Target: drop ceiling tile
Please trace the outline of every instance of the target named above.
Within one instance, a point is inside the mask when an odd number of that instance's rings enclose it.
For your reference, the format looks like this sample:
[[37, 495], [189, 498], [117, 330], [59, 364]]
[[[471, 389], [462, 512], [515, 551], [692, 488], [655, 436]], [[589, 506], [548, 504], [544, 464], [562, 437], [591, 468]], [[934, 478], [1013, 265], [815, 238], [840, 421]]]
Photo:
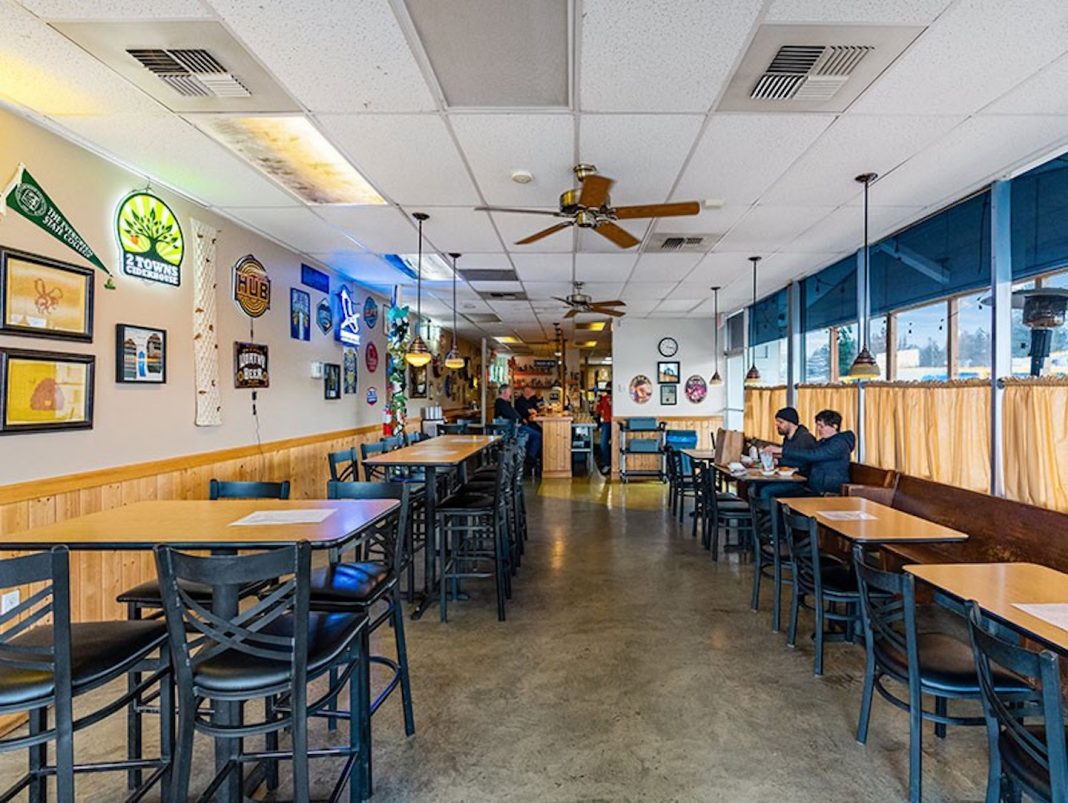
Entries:
[[326, 252], [362, 249], [340, 231], [315, 215], [309, 208], [303, 206], [294, 208], [226, 208], [223, 212], [274, 239], [283, 242], [299, 252]]
[[502, 245], [491, 223], [489, 215], [484, 212], [476, 212], [470, 207], [406, 207], [402, 210], [410, 215], [418, 210], [430, 215], [423, 228], [424, 235], [441, 253], [456, 252], [464, 253], [473, 252], [496, 253], [501, 251]]
[[365, 286], [387, 289], [393, 285], [407, 281], [405, 277], [380, 258], [366, 253], [342, 252], [318, 252], [310, 255], [342, 274]]
[[672, 3], [651, 3], [646, 0], [587, 0], [583, 3], [581, 29], [580, 100], [582, 111], [648, 111], [707, 112], [725, 84], [758, 19], [763, 4], [757, 0], [678, 0]]
[[317, 119], [331, 140], [378, 189], [394, 202], [403, 205], [477, 205], [480, 201], [454, 141], [440, 116], [424, 114], [378, 115], [364, 114], [360, 115], [319, 115]]
[[523, 285], [519, 282], [499, 281], [479, 281], [470, 283], [472, 288], [481, 293], [502, 292], [523, 292]]
[[239, 158], [179, 117], [168, 114], [131, 114], [122, 115], [65, 117], [59, 119], [62, 126], [107, 152], [123, 163], [210, 206], [275, 207], [298, 204], [297, 200]]
[[464, 252], [457, 263], [459, 269], [461, 273], [465, 270], [512, 270], [513, 266], [507, 253], [503, 252], [491, 253], [472, 253]]
[[591, 282], [584, 284], [583, 292], [591, 296], [598, 301], [619, 299], [625, 284], [625, 279], [621, 278], [618, 282]]
[[1060, 58], [1014, 88], [982, 110], [982, 114], [1068, 114], [1068, 54]]
[[199, 0], [154, 0], [148, 3], [138, 0], [78, 0], [77, 4], [65, 0], [18, 0], [22, 5], [36, 15], [48, 20], [95, 19], [103, 20], [166, 19], [198, 17], [207, 18], [212, 15]]
[[1027, 0], [962, 0], [951, 5], [854, 104], [850, 111], [872, 114], [969, 114], [983, 107], [1063, 53], [1068, 32], [1068, 16], [1062, 3]]
[[[729, 208], [740, 209], [752, 204], [807, 150], [835, 119], [833, 115], [805, 114], [719, 114], [713, 115], [690, 162], [687, 166], [677, 189], [672, 196], [673, 200], [695, 199], [702, 201], [715, 198], [725, 201]], [[674, 220], [661, 220], [657, 227], [674, 226]], [[705, 211], [700, 217], [717, 212], [722, 214], [727, 209]]]
[[755, 206], [716, 246], [717, 251], [749, 252], [758, 255], [764, 255], [779, 249], [833, 211], [833, 207], [809, 206]]
[[641, 305], [651, 300], [659, 300], [667, 297], [675, 287], [678, 282], [636, 281], [630, 281], [625, 286], [619, 297], [629, 305]]
[[638, 258], [638, 254], [634, 250], [625, 252], [598, 254], [581, 253], [576, 255], [576, 279], [585, 282], [617, 281], [625, 282], [629, 276]]
[[535, 305], [540, 301], [544, 301], [553, 297], [565, 297], [573, 291], [572, 284], [566, 282], [523, 282], [528, 296]]
[[653, 311], [657, 313], [670, 312], [688, 312], [700, 304], [702, 299], [698, 298], [691, 298], [675, 299], [664, 299]]
[[386, 206], [330, 206], [317, 208], [319, 215], [353, 237], [366, 248], [377, 253], [398, 253], [403, 254], [416, 253], [418, 246], [418, 234], [414, 223], [397, 208]]
[[554, 253], [571, 253], [575, 236], [573, 231], [569, 229], [561, 230], [530, 244], [516, 246], [517, 242], [539, 231], [554, 225], [562, 220], [549, 216], [531, 215], [499, 212], [489, 214], [497, 227], [505, 246], [514, 257], [523, 254]]
[[312, 112], [427, 111], [437, 106], [388, 1], [382, 0], [354, 3], [339, 3], [334, 0], [309, 0], [299, 3], [276, 3], [265, 6], [262, 0], [210, 0], [221, 18], [279, 80]]
[[853, 23], [906, 25], [929, 24], [950, 4], [950, 0], [897, 0], [893, 4], [880, 0], [774, 0], [763, 19], [764, 23]]
[[1068, 142], [1068, 116], [1002, 115], [984, 115], [968, 119], [936, 143], [872, 185], [871, 192], [872, 202], [889, 205], [931, 206], [949, 203], [994, 178], [1009, 175], [1014, 167], [1031, 163], [1046, 154], [1062, 150]]
[[600, 174], [613, 178], [617, 181], [610, 192], [613, 205], [660, 203], [665, 201], [694, 142], [704, 118], [699, 115], [611, 115], [583, 114], [580, 121], [580, 157], [583, 162], [595, 164]]
[[787, 206], [796, 205], [838, 206], [859, 195], [863, 189], [854, 179], [859, 173], [874, 172], [883, 175], [939, 138], [962, 120], [958, 117], [934, 116], [881, 116], [847, 115], [837, 119], [814, 144], [761, 199], [762, 204]]
[[150, 113], [160, 111], [161, 107], [76, 45], [27, 11], [9, 3], [0, 3], [0, 30], [2, 34], [2, 47], [0, 51], [0, 100], [46, 115], [104, 115], [133, 112]]
[[[852, 252], [861, 247], [863, 240], [863, 216], [862, 207], [844, 206], [835, 210], [799, 236], [783, 246], [783, 250], [796, 253]], [[923, 207], [879, 206], [870, 206], [870, 241], [874, 242], [920, 216], [923, 211]]]
[[661, 253], [649, 253], [641, 255], [631, 275], [631, 282], [653, 282], [678, 281], [689, 274], [702, 258], [702, 254], [687, 253], [683, 254]]
[[524, 284], [531, 282], [562, 281], [569, 282], [572, 276], [572, 264], [573, 260], [571, 254], [543, 254], [513, 253], [512, 258], [517, 272]]
[[705, 255], [689, 274], [684, 277], [684, 283], [692, 285], [700, 284], [710, 293], [710, 288], [717, 285], [721, 287], [725, 286], [731, 281], [748, 273], [751, 268], [751, 264], [747, 258], [751, 253], [747, 251], [723, 252], [716, 251]]
[[[576, 184], [571, 169], [574, 159], [574, 124], [571, 114], [450, 114], [449, 119], [484, 197], [490, 205], [558, 208], [558, 195]], [[522, 169], [531, 172], [535, 179], [526, 185], [513, 182], [510, 177], [513, 171]]]

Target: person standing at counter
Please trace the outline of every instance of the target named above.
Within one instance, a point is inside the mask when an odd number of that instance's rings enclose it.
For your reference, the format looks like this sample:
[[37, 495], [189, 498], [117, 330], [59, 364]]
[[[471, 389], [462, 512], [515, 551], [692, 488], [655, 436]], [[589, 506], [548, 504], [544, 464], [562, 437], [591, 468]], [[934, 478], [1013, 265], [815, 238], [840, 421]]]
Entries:
[[494, 403], [494, 418], [516, 421], [518, 427], [528, 432], [529, 436], [526, 447], [528, 460], [536, 460], [541, 448], [542, 434], [540, 430], [526, 424], [512, 403], [512, 387], [507, 384], [502, 384], [499, 389], [498, 396]]
[[611, 460], [610, 450], [611, 436], [612, 414], [611, 391], [606, 389], [600, 396], [597, 402], [594, 413], [599, 422], [600, 448], [601, 460], [604, 465], [610, 466]]
[[515, 411], [526, 425], [535, 429], [541, 432], [541, 426], [534, 420], [539, 412], [538, 408], [539, 404], [533, 388], [528, 385], [522, 389], [521, 394], [514, 402]]

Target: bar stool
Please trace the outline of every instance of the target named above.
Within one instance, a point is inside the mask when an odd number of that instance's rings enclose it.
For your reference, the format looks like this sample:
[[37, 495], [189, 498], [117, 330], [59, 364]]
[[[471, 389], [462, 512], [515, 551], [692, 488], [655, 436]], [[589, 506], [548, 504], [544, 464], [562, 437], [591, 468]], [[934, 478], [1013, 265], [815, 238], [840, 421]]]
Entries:
[[[25, 713], [29, 714], [29, 735], [0, 739], [0, 753], [27, 748], [29, 757], [28, 772], [6, 790], [0, 790], [0, 799], [9, 800], [26, 788], [32, 801], [43, 801], [46, 797], [48, 775], [55, 775], [58, 801], [65, 803], [76, 801], [75, 778], [76, 773], [111, 771], [137, 772], [138, 782], [131, 797], [138, 799], [159, 781], [166, 787], [171, 764], [174, 706], [165, 626], [160, 621], [114, 621], [70, 623], [69, 553], [61, 545], [51, 550], [0, 561], [0, 590], [42, 583], [21, 603], [0, 616], [0, 714]], [[74, 764], [74, 734], [113, 715], [157, 685], [160, 710], [160, 757], [146, 760], [139, 753], [123, 761]], [[75, 720], [72, 700], [128, 674], [133, 668], [152, 673], [120, 697]], [[55, 765], [48, 765], [48, 742], [55, 742]], [[54, 709], [54, 727], [48, 729], [48, 710]], [[144, 784], [139, 780], [143, 770], [153, 770]], [[51, 624], [41, 624], [50, 614]]]
[[[527, 538], [526, 510], [522, 472], [523, 468], [524, 452], [517, 446], [513, 444], [504, 446], [497, 459], [511, 461], [504, 490], [504, 500], [506, 508], [506, 517], [511, 574], [515, 575], [521, 562]], [[497, 479], [497, 466], [493, 465], [479, 468], [463, 487], [463, 492], [487, 495], [491, 495], [495, 492]]]
[[[310, 545], [305, 543], [247, 555], [199, 557], [158, 545], [155, 551], [178, 692], [179, 724], [170, 800], [188, 800], [195, 731], [232, 742], [230, 759], [211, 781], [199, 800], [209, 801], [227, 777], [248, 762], [268, 762], [268, 787], [277, 786], [277, 761], [292, 761], [295, 801], [309, 801], [309, 758], [342, 757], [346, 760], [331, 797], [335, 800], [349, 779], [351, 801], [362, 800], [369, 772], [367, 699], [368, 665], [363, 647], [368, 623], [366, 615], [309, 613]], [[306, 722], [333, 701], [347, 684], [355, 711], [351, 719], [348, 745], [310, 750]], [[240, 590], [250, 584], [271, 583], [270, 589], [252, 606], [236, 614], [218, 615], [182, 589], [181, 580], [212, 586], [236, 600]], [[254, 700], [266, 700], [263, 719], [246, 724], [231, 711], [225, 722], [219, 713]], [[308, 684], [331, 673], [337, 669], [336, 678], [319, 698], [308, 700]], [[265, 734], [266, 750], [254, 752], [243, 750], [244, 737]], [[279, 751], [277, 734], [285, 729], [291, 732], [292, 750]]]
[[[978, 605], [973, 601], [969, 603], [969, 631], [976, 664], [988, 735], [990, 760], [986, 801], [992, 803], [1002, 800], [1019, 801], [1021, 792], [1046, 803], [1068, 800], [1068, 732], [1062, 707], [1062, 672], [1059, 656], [1048, 650], [1034, 652], [997, 636], [995, 623], [983, 615]], [[998, 674], [1006, 670], [1027, 681], [1029, 692], [1007, 695], [999, 685]]]

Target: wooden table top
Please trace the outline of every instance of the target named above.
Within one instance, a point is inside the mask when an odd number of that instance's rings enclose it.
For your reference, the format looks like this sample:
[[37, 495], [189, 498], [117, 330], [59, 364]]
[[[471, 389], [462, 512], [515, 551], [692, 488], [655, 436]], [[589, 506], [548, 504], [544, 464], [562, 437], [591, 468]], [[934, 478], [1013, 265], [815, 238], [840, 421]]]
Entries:
[[[963, 541], [968, 539], [967, 534], [873, 501], [862, 497], [845, 496], [841, 497], [784, 497], [779, 500], [800, 515], [813, 516], [825, 527], [853, 541], [884, 543], [926, 543]], [[874, 518], [861, 520], [838, 520], [826, 517], [826, 513], [837, 511], [862, 512]]]
[[694, 460], [701, 461], [710, 461], [715, 460], [715, 451], [707, 449], [685, 448], [680, 452]]
[[[330, 547], [346, 540], [382, 518], [398, 506], [400, 502], [390, 499], [366, 500], [187, 500], [145, 501], [70, 519], [6, 536], [1, 542], [6, 549], [40, 549], [62, 544], [77, 550], [106, 550], [149, 549], [160, 543], [183, 548], [253, 549], [290, 544], [306, 539], [315, 547]], [[335, 511], [319, 523], [232, 526], [233, 522], [258, 511], [287, 511], [327, 508]]]
[[985, 612], [1061, 652], [1068, 653], [1068, 631], [1016, 608], [1015, 603], [1068, 603], [1068, 575], [1045, 566], [1029, 563], [982, 563], [978, 564], [930, 564], [908, 565], [903, 568], [919, 579], [943, 591], [961, 601], [975, 600]]
[[424, 440], [412, 445], [381, 454], [372, 456], [363, 461], [364, 465], [377, 466], [454, 466], [479, 453], [501, 439], [498, 435], [442, 435]]
[[[744, 474], [736, 474], [731, 472], [728, 466], [721, 464], [715, 464], [715, 468], [723, 473], [727, 474], [733, 478], [750, 482], [805, 482], [806, 478], [796, 472], [788, 476], [781, 475], [777, 473], [770, 475], [764, 475], [759, 468], [749, 467]], [[680, 452], [695, 461], [710, 462], [716, 459], [715, 451], [707, 449], [693, 449], [683, 448]]]

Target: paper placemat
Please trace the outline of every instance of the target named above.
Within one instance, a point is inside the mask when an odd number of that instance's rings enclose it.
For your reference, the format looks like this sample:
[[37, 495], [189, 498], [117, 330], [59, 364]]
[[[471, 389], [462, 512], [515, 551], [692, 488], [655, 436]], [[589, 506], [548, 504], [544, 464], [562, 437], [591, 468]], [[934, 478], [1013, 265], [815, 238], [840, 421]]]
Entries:
[[254, 512], [230, 524], [230, 526], [252, 526], [298, 524], [313, 524], [320, 523], [336, 512], [332, 508], [314, 508], [308, 509], [273, 510]]
[[870, 514], [862, 511], [821, 511], [818, 515], [832, 521], [850, 521], [875, 520], [876, 516]]
[[1014, 607], [1061, 629], [1068, 631], [1068, 603], [1023, 604], [1014, 602]]

